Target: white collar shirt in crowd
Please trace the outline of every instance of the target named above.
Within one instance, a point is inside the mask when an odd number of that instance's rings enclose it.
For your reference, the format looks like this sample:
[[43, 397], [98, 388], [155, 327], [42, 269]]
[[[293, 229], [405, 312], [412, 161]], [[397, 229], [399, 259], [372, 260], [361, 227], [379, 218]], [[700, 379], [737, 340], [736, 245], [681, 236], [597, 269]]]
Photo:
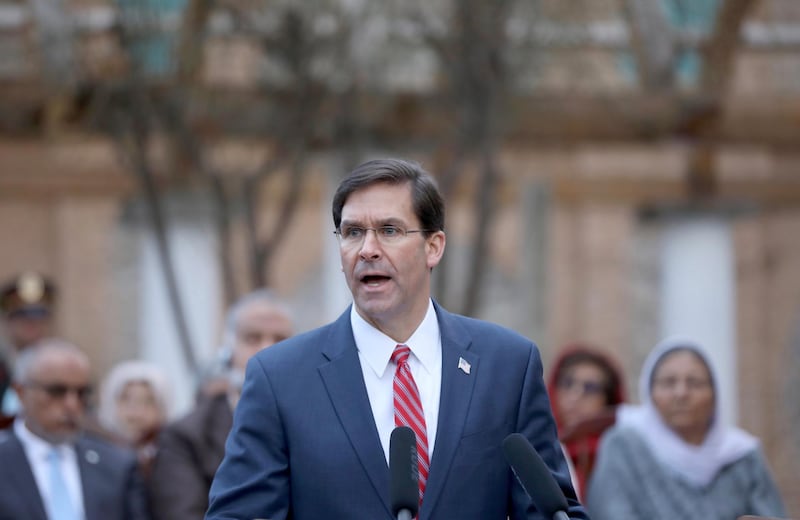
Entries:
[[[396, 366], [389, 361], [397, 342], [375, 328], [360, 316], [353, 304], [350, 318], [365, 383], [375, 422], [388, 465], [389, 457], [389, 442], [392, 431], [395, 427], [393, 397], [393, 382]], [[405, 343], [411, 350], [408, 363], [419, 392], [425, 417], [430, 460], [432, 457], [437, 428], [441, 386], [442, 351], [439, 324], [432, 301], [429, 301], [427, 313], [418, 328]]]
[[77, 518], [84, 518], [84, 506], [80, 475], [75, 448], [69, 444], [53, 445], [31, 432], [24, 423], [24, 416], [14, 421], [14, 431], [21, 443], [29, 463], [49, 518], [54, 517], [49, 508], [51, 492], [50, 485], [50, 465], [49, 458], [53, 448], [58, 449], [63, 466], [62, 467], [63, 474], [72, 505], [78, 514]]

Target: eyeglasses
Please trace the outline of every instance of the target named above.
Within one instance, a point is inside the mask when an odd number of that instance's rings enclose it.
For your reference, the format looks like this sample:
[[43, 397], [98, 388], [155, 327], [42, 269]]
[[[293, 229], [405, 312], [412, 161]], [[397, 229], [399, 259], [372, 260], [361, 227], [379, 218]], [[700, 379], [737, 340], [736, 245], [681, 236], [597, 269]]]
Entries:
[[711, 382], [707, 379], [689, 377], [684, 379], [670, 376], [670, 377], [655, 378], [653, 381], [653, 387], [662, 390], [673, 391], [677, 388], [679, 384], [683, 383], [687, 389], [696, 391], [699, 390], [703, 390], [710, 387]]
[[371, 228], [353, 225], [346, 225], [333, 232], [338, 238], [341, 246], [347, 248], [353, 248], [362, 245], [369, 230], [375, 232], [376, 237], [381, 244], [388, 245], [396, 244], [402, 241], [408, 234], [415, 233], [425, 233], [431, 231], [422, 229], [408, 230], [396, 225], [386, 225], [375, 228]]
[[83, 386], [72, 386], [59, 383], [47, 384], [45, 383], [31, 382], [26, 385], [27, 386], [33, 387], [41, 390], [48, 395], [51, 399], [57, 400], [61, 400], [65, 399], [68, 393], [74, 393], [78, 400], [85, 404], [90, 398], [92, 394], [92, 389], [89, 385]]
[[570, 391], [573, 389], [579, 389], [582, 396], [583, 395], [588, 395], [595, 396], [605, 394], [605, 385], [601, 382], [581, 380], [570, 376], [566, 376], [558, 380], [558, 389]]

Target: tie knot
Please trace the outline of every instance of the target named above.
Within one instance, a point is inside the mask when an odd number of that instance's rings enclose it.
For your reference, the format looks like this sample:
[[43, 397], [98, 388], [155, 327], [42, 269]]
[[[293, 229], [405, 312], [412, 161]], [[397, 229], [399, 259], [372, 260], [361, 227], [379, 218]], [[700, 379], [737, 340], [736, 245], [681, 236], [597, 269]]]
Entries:
[[48, 451], [47, 456], [47, 460], [53, 463], [57, 463], [60, 462], [61, 457], [61, 453], [57, 447], [53, 447]]
[[408, 358], [410, 354], [410, 348], [406, 345], [401, 344], [396, 346], [392, 354], [391, 359], [395, 364], [399, 366], [401, 364], [407, 362]]

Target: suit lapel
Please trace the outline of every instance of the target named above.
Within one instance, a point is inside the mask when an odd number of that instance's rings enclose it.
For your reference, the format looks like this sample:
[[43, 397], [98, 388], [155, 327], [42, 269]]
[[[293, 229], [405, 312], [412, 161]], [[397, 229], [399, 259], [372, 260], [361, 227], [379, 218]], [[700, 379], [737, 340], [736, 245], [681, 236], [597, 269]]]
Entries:
[[[432, 511], [448, 477], [450, 467], [458, 449], [472, 397], [475, 381], [478, 376], [479, 357], [468, 350], [471, 344], [471, 338], [458, 324], [453, 316], [435, 304], [440, 328], [442, 347], [442, 375], [440, 404], [436, 438], [429, 476], [420, 514], [420, 518], [429, 518]], [[462, 360], [468, 364], [469, 370], [462, 369], [463, 365]]]
[[348, 309], [332, 326], [331, 333], [323, 352], [329, 362], [320, 367], [319, 371], [344, 430], [348, 437], [376, 492], [390, 514], [390, 505], [387, 500], [389, 487], [389, 472], [372, 412], [351, 327]]
[[97, 509], [98, 503], [92, 500], [93, 493], [86, 491], [92, 489], [93, 479], [97, 472], [98, 464], [101, 462], [99, 453], [86, 444], [85, 439], [79, 439], [76, 445], [76, 453], [81, 482], [81, 487], [83, 494], [83, 502], [86, 520], [91, 520], [103, 517], [102, 512]]
[[28, 517], [32, 520], [46, 520], [47, 516], [45, 511], [44, 504], [22, 444], [15, 435], [10, 434], [3, 442], [9, 443], [7, 452], [8, 458], [3, 461], [5, 471], [13, 471], [13, 476], [3, 480], [3, 485], [12, 487], [14, 492], [23, 497], [23, 501], [28, 507]]

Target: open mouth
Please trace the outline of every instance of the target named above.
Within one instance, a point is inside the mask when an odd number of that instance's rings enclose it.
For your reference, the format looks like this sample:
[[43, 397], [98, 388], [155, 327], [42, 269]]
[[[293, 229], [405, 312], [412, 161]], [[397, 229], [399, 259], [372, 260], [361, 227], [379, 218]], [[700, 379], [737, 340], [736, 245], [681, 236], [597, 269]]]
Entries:
[[389, 280], [390, 279], [388, 276], [380, 275], [366, 275], [361, 278], [361, 282], [367, 285], [376, 286], [380, 284]]

